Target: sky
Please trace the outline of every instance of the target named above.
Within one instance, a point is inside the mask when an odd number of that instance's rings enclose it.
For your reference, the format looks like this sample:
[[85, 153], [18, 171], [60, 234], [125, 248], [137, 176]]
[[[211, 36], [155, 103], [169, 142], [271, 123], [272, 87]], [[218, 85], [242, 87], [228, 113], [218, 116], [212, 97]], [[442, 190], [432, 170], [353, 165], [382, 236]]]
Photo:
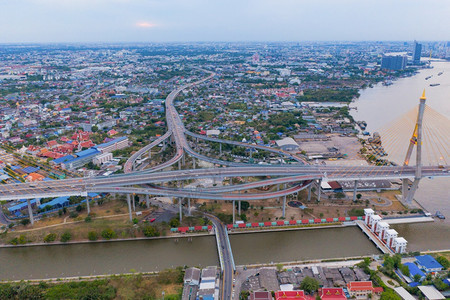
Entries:
[[433, 41], [450, 40], [450, 0], [445, 0], [0, 0], [0, 43], [67, 42], [174, 42], [197, 41], [378, 41], [406, 40]]

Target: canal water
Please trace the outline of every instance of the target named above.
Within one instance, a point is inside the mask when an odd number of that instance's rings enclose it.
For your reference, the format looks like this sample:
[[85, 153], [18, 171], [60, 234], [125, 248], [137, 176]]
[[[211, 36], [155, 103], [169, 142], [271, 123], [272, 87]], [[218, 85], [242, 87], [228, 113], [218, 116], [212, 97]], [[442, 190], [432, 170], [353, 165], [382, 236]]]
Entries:
[[117, 274], [133, 272], [144, 272], [157, 271], [184, 265], [204, 267], [218, 264], [218, 259], [215, 240], [214, 236], [203, 236], [194, 238], [190, 241], [186, 238], [125, 241], [60, 245], [37, 246], [8, 248], [0, 248], [0, 280], [38, 279], [108, 274]]
[[312, 229], [289, 231], [230, 235], [230, 240], [236, 265], [255, 264], [274, 262], [303, 261], [307, 260], [348, 257], [378, 254], [381, 253], [356, 225], [351, 227], [331, 228]]
[[[123, 273], [134, 272], [150, 272], [180, 266], [198, 266], [219, 265], [215, 237], [211, 236], [193, 237], [191, 242], [186, 238], [179, 238], [177, 243], [174, 239], [164, 239], [78, 244], [23, 247], [11, 248], [0, 248], [0, 280], [38, 279]], [[247, 234], [231, 234], [230, 239], [236, 264], [248, 264], [295, 261], [325, 258], [335, 258], [376, 254], [380, 253], [358, 228], [353, 227], [310, 229], [280, 232], [253, 233]]]

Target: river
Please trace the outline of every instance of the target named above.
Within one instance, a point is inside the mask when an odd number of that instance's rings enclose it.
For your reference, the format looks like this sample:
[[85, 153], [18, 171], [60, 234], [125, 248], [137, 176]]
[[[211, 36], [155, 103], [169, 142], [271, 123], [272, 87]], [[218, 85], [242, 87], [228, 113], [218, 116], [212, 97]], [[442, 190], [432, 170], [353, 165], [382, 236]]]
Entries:
[[[194, 237], [191, 242], [186, 238], [179, 238], [177, 243], [174, 239], [166, 239], [80, 244], [7, 248], [0, 248], [0, 280], [36, 279], [94, 275], [135, 272], [149, 272], [183, 265], [196, 266], [218, 265], [216, 244], [213, 236]], [[337, 228], [229, 235], [236, 264], [245, 264], [279, 262], [378, 254], [379, 252], [357, 227]], [[416, 76], [396, 80], [393, 85], [387, 87], [380, 85], [362, 91], [359, 99], [351, 105], [359, 108], [351, 113], [356, 120], [365, 120], [368, 124], [367, 130], [374, 131], [417, 105], [423, 88], [427, 87], [427, 104], [447, 117], [450, 117], [450, 62], [433, 62], [434, 69], [421, 70]], [[431, 212], [439, 210], [447, 216], [447, 220], [428, 223], [396, 225], [392, 227], [408, 240], [408, 251], [450, 249], [450, 179], [423, 179], [416, 194], [416, 199]], [[433, 88], [428, 87], [429, 83], [434, 83], [438, 80], [441, 85]], [[430, 80], [425, 81], [425, 77], [433, 75]], [[438, 79], [437, 72], [444, 72]]]
[[[361, 91], [361, 96], [350, 106], [357, 106], [357, 111], [352, 110], [351, 114], [355, 120], [365, 120], [367, 124], [367, 131], [372, 132], [377, 131], [417, 106], [423, 89], [426, 89], [427, 105], [446, 117], [450, 119], [450, 62], [435, 61], [431, 63], [434, 68], [421, 70], [414, 76], [396, 80], [393, 85], [389, 86], [378, 85]], [[392, 226], [408, 241], [408, 249], [413, 251], [420, 250], [427, 250], [450, 249], [450, 178], [443, 178], [435, 179], [423, 178], [415, 195], [415, 199], [429, 211], [433, 213], [439, 210], [447, 217], [445, 221], [437, 221], [433, 223], [409, 224]], [[440, 86], [430, 87], [430, 83], [440, 83]], [[438, 77], [439, 71], [444, 73]], [[433, 76], [429, 79], [425, 80], [427, 76]], [[447, 132], [447, 140], [450, 132]]]

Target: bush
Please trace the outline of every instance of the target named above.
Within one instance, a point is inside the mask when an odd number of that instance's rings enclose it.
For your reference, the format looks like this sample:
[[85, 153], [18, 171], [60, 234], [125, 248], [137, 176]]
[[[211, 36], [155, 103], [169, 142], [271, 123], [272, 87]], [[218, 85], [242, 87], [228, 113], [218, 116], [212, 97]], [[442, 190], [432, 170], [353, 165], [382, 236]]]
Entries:
[[71, 233], [67, 231], [68, 232], [64, 232], [61, 237], [60, 241], [62, 242], [66, 242], [70, 241], [72, 237]]
[[152, 226], [146, 226], [143, 230], [143, 234], [147, 237], [155, 237], [160, 235], [160, 233], [156, 227]]
[[92, 221], [92, 217], [88, 215], [85, 219], [85, 222], [88, 223]]
[[364, 214], [364, 210], [362, 209], [356, 209], [355, 208], [351, 209], [349, 212], [348, 210], [348, 215], [351, 216], [363, 216]]
[[137, 218], [133, 218], [132, 220], [133, 224], [138, 224], [139, 220]]
[[51, 233], [47, 235], [44, 238], [44, 242], [48, 243], [51, 242], [55, 241], [57, 236], [56, 235], [55, 233]]
[[450, 267], [450, 263], [448, 259], [447, 258], [443, 256], [440, 256], [435, 259], [446, 269], [448, 269]]
[[24, 220], [23, 218], [20, 222], [22, 225], [27, 226], [29, 223], [30, 225], [30, 219], [26, 218]]
[[180, 220], [179, 222], [178, 218], [172, 218], [169, 223], [170, 226], [173, 227], [178, 227], [180, 224]]
[[71, 212], [69, 215], [70, 218], [77, 218], [78, 217], [78, 213], [74, 212]]
[[88, 234], [88, 238], [90, 241], [94, 241], [98, 239], [98, 235], [97, 232], [93, 231], [90, 231]]
[[13, 245], [24, 244], [28, 243], [27, 242], [25, 235], [21, 235], [18, 237], [16, 237], [12, 239], [9, 243]]
[[105, 239], [107, 239], [116, 238], [117, 236], [117, 235], [114, 230], [110, 229], [106, 229], [101, 232], [101, 236]]

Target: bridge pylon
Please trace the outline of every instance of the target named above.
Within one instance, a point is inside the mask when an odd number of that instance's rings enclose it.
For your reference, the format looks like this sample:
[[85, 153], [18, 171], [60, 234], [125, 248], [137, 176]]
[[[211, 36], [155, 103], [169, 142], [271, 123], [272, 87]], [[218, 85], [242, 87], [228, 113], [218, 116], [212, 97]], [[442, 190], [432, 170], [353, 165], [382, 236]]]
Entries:
[[414, 179], [411, 186], [408, 191], [408, 187], [410, 180], [408, 179], [403, 179], [402, 195], [403, 199], [406, 204], [411, 204], [416, 190], [418, 189], [419, 182], [422, 177], [422, 149], [423, 131], [422, 129], [426, 98], [424, 89], [422, 96], [420, 98], [419, 108], [416, 123], [405, 158], [404, 166], [408, 166], [410, 162], [411, 157], [414, 146], [416, 146], [416, 167]]

